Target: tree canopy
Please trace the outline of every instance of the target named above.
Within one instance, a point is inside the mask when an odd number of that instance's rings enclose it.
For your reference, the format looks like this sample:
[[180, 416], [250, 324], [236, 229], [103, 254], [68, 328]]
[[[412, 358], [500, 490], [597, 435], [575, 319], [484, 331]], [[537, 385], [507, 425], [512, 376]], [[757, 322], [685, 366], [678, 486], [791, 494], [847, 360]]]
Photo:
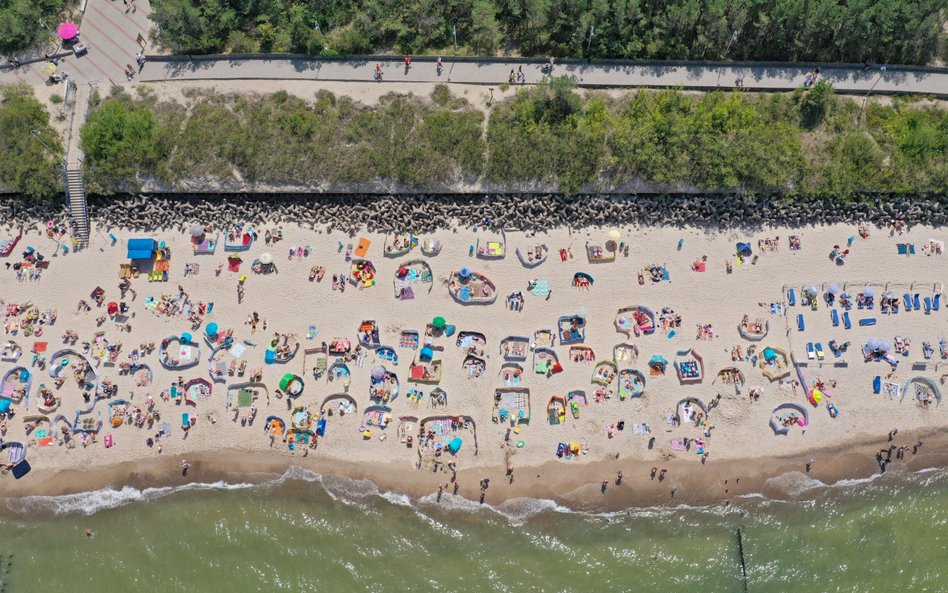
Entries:
[[872, 58], [877, 63], [927, 64], [937, 52], [947, 53], [943, 27], [948, 16], [943, 0], [817, 0], [786, 2], [767, 0], [499, 0], [309, 0], [154, 0], [152, 17], [160, 26], [159, 41], [177, 53], [252, 52], [289, 52], [331, 55], [396, 51], [415, 54], [454, 51], [456, 38], [459, 53], [486, 55], [510, 51], [527, 56], [590, 57], [594, 58], [859, 62]]
[[45, 19], [50, 27], [54, 27], [58, 22], [58, 18], [68, 4], [68, 0], [2, 0], [0, 4], [0, 54], [13, 54], [26, 48], [48, 36], [49, 32], [39, 22]]

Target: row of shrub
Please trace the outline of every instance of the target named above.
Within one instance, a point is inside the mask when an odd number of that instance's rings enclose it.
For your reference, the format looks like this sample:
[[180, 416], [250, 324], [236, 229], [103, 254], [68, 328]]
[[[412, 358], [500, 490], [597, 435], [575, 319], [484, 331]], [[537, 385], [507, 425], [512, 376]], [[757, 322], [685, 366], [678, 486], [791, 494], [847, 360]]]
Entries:
[[[442, 190], [481, 183], [515, 191], [558, 188], [565, 192], [622, 190], [635, 187], [657, 191], [722, 191], [746, 193], [830, 194], [845, 198], [864, 192], [944, 192], [948, 187], [948, 110], [933, 102], [875, 99], [863, 109], [860, 101], [836, 96], [826, 82], [794, 93], [753, 96], [736, 91], [695, 94], [672, 90], [612, 94], [577, 91], [569, 78], [558, 78], [546, 84], [509, 91], [494, 104], [489, 117], [440, 84], [429, 97], [389, 94], [371, 107], [322, 90], [310, 101], [282, 92], [260, 95], [219, 94], [189, 91], [184, 105], [145, 93], [135, 97], [118, 90], [104, 100], [94, 96], [92, 110], [81, 132], [86, 180], [93, 192], [131, 191], [150, 179], [170, 186], [255, 183], [276, 186], [314, 186], [324, 184], [356, 188], [361, 182], [392, 188]], [[2, 88], [0, 124], [0, 185], [31, 195], [53, 195], [61, 191], [57, 156], [62, 149], [43, 107], [24, 86]]]
[[937, 54], [948, 56], [943, 26], [948, 15], [943, 0], [812, 0], [804, 2], [776, 2], [769, 0], [671, 0], [656, 2], [641, 0], [436, 0], [319, 0], [303, 2], [296, 0], [154, 0], [152, 17], [159, 25], [158, 40], [175, 53], [260, 52], [292, 52], [329, 55], [386, 52], [421, 53], [454, 52], [482, 55], [513, 52], [520, 55], [638, 59], [719, 59], [827, 61], [927, 64]]
[[89, 180], [106, 191], [148, 176], [167, 182], [204, 178], [282, 184], [381, 182], [415, 188], [442, 188], [474, 180], [511, 188], [556, 187], [568, 192], [622, 188], [633, 182], [657, 189], [851, 195], [863, 191], [921, 192], [948, 188], [948, 112], [936, 104], [873, 101], [863, 110], [857, 100], [836, 97], [827, 82], [794, 93], [753, 96], [736, 91], [696, 95], [673, 90], [636, 92], [614, 97], [599, 92], [579, 93], [570, 79], [560, 77], [547, 84], [517, 90], [495, 104], [485, 128], [484, 114], [440, 85], [429, 98], [391, 94], [369, 107], [321, 90], [311, 102], [281, 92], [260, 96], [204, 94], [192, 96], [186, 110], [180, 105], [115, 93], [91, 114], [82, 134]]
[[63, 149], [59, 134], [51, 127], [49, 114], [45, 108], [35, 97], [31, 88], [24, 84], [0, 86], [0, 186], [37, 198], [47, 198], [62, 192], [63, 180], [60, 166]]

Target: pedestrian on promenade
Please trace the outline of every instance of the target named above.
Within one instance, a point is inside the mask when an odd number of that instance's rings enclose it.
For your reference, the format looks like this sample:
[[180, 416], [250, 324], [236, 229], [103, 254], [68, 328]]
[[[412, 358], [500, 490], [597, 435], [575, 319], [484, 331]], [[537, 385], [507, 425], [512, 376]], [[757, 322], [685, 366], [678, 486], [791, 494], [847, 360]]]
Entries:
[[517, 80], [519, 83], [524, 84], [525, 82], [525, 75], [522, 69], [522, 65], [521, 64], [518, 68], [517, 76]]
[[739, 70], [737, 76], [736, 83], [736, 87], [739, 88], [743, 88], [744, 86], [744, 74], [742, 70]]
[[383, 75], [382, 71], [382, 67], [380, 63], [377, 63], [375, 69], [374, 73], [374, 77], [376, 81], [382, 81], [382, 77]]
[[411, 56], [407, 54], [404, 58], [405, 68], [405, 73], [406, 75], [409, 71], [411, 66]]
[[511, 69], [508, 79], [508, 83], [513, 85], [516, 81], [516, 73], [514, 69]]
[[436, 63], [436, 70], [437, 76], [441, 76], [443, 69], [443, 65], [442, 58], [439, 56]]

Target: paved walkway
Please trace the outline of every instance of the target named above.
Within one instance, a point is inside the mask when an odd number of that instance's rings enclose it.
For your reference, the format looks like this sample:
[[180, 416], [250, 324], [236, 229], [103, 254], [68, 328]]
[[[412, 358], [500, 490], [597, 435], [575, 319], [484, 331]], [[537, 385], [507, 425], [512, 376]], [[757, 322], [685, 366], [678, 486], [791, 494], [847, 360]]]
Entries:
[[[528, 84], [543, 80], [542, 62], [514, 62], [501, 60], [453, 62], [445, 58], [443, 74], [438, 76], [433, 61], [415, 60], [407, 74], [401, 59], [336, 61], [296, 59], [207, 59], [164, 61], [160, 59], [148, 62], [139, 77], [139, 81], [254, 79], [291, 79], [372, 82], [375, 64], [383, 64], [383, 84], [410, 82], [447, 82], [463, 84], [495, 85], [508, 80], [511, 69], [523, 68]], [[556, 64], [554, 74], [572, 74], [585, 86], [612, 87], [680, 87], [692, 89], [710, 89], [734, 86], [740, 72], [744, 73], [744, 86], [749, 90], [789, 90], [802, 85], [805, 75], [814, 67], [741, 64], [591, 64], [577, 63]], [[820, 74], [842, 93], [863, 94], [871, 89], [875, 93], [904, 93], [927, 94], [948, 97], [948, 70], [897, 68], [865, 70], [861, 67], [843, 66], [823, 66]]]

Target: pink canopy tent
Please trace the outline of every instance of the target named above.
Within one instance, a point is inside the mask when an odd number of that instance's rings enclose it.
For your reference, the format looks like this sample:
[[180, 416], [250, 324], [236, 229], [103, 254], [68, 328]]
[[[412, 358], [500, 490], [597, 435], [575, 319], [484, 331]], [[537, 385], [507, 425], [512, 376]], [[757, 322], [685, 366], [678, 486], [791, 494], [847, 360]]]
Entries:
[[69, 40], [73, 39], [78, 36], [79, 32], [78, 24], [73, 23], [69, 22], [61, 23], [58, 29], [58, 34], [62, 40]]

